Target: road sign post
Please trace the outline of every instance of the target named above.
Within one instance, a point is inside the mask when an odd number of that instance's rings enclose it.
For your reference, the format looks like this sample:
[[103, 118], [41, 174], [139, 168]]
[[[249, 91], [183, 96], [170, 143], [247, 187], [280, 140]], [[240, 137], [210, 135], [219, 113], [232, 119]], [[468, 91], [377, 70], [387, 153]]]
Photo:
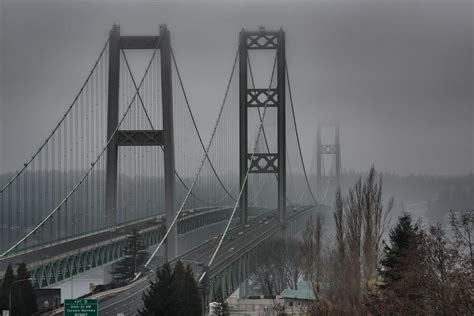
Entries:
[[66, 299], [64, 305], [64, 316], [98, 316], [98, 301], [91, 299]]

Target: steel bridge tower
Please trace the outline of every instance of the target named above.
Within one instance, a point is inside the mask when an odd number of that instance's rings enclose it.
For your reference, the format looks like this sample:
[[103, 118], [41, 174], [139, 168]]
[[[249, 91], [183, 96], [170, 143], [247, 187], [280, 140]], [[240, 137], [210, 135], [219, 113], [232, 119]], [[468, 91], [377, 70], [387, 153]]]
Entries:
[[[276, 173], [278, 184], [278, 198], [279, 220], [282, 225], [286, 225], [286, 150], [285, 81], [285, 34], [283, 30], [275, 31], [267, 31], [262, 28], [257, 31], [247, 31], [243, 28], [240, 34], [239, 57], [239, 152], [240, 186], [243, 190], [240, 202], [240, 223], [246, 223], [248, 219], [248, 178], [246, 181], [247, 170], [250, 163], [249, 173]], [[277, 139], [278, 145], [276, 153], [248, 153], [248, 108], [265, 108], [265, 106], [270, 110], [277, 109]], [[265, 87], [252, 89], [248, 87], [248, 50], [277, 50], [277, 88]]]
[[[162, 146], [164, 150], [165, 192], [166, 218], [168, 223], [176, 216], [175, 195], [175, 167], [173, 121], [173, 106], [172, 93], [170, 32], [165, 25], [160, 25], [160, 36], [120, 36], [120, 27], [115, 24], [110, 32], [109, 49], [109, 69], [107, 131], [107, 140], [111, 140], [107, 150], [106, 173], [106, 222], [110, 228], [117, 225], [117, 200], [118, 158], [118, 146]], [[120, 52], [124, 49], [159, 49], [160, 52], [163, 130], [118, 130], [119, 110]], [[169, 261], [177, 257], [177, 234], [175, 226], [171, 231], [166, 242], [166, 256]]]
[[[322, 163], [324, 155], [330, 155], [334, 156], [335, 160], [335, 184], [338, 188], [341, 184], [341, 169], [342, 171], [341, 162], [340, 139], [340, 135], [339, 124], [336, 122], [325, 122], [318, 124], [317, 132], [317, 193], [318, 199], [322, 199], [322, 176], [323, 178], [322, 169]], [[334, 143], [328, 144], [322, 144], [322, 128], [334, 129]]]

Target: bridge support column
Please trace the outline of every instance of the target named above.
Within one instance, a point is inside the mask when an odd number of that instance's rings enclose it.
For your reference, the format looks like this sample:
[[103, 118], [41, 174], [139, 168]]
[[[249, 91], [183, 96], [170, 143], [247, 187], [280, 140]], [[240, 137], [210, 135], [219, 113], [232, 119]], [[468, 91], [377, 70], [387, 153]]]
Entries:
[[278, 114], [277, 124], [278, 134], [278, 198], [279, 220], [281, 225], [286, 226], [286, 108], [286, 72], [285, 39], [285, 33], [280, 30], [279, 35], [277, 53], [277, 66]]
[[239, 297], [240, 299], [247, 298], [248, 296], [248, 280], [246, 279], [240, 284], [239, 291]]
[[[170, 33], [165, 24], [160, 26], [160, 36], [120, 36], [120, 29], [115, 24], [110, 33], [109, 52], [109, 81], [107, 127], [107, 139], [111, 140], [107, 149], [106, 182], [106, 221], [109, 227], [113, 227], [118, 223], [117, 212], [118, 146], [162, 146], [164, 150], [165, 193], [166, 213], [166, 219], [168, 226], [176, 215], [175, 170], [173, 114], [171, 49], [170, 40]], [[161, 79], [163, 130], [118, 130], [119, 100], [120, 52], [126, 49], [147, 49], [160, 50], [161, 66]], [[177, 230], [176, 225], [167, 237], [166, 252], [168, 260], [173, 260], [177, 255]]]
[[[165, 175], [165, 192], [166, 214], [166, 222], [168, 227], [176, 215], [177, 211], [176, 209], [175, 176], [174, 138], [173, 119], [172, 79], [171, 72], [171, 56], [170, 33], [166, 26], [162, 25], [160, 28], [161, 75], [162, 94], [163, 116], [164, 167]], [[176, 225], [171, 230], [166, 241], [167, 245], [166, 250], [166, 254], [167, 260], [172, 260], [177, 257], [177, 230]]]
[[239, 152], [240, 182], [240, 188], [243, 188], [240, 200], [240, 223], [245, 224], [248, 219], [248, 182], [246, 179], [246, 174], [248, 167], [248, 162], [247, 158], [248, 150], [248, 131], [247, 96], [247, 78], [247, 64], [248, 54], [246, 45], [247, 37], [246, 33], [243, 29], [240, 34], [239, 59], [239, 138]]
[[114, 227], [117, 223], [117, 188], [118, 166], [118, 153], [117, 138], [115, 134], [118, 125], [119, 113], [119, 94], [120, 60], [120, 29], [118, 25], [114, 25], [110, 33], [109, 47], [108, 94], [107, 130], [107, 138], [110, 142], [107, 148], [106, 165], [106, 179], [105, 220], [107, 227]]
[[[278, 182], [278, 199], [279, 221], [282, 226], [286, 225], [286, 114], [285, 110], [286, 100], [285, 34], [283, 30], [275, 31], [267, 31], [263, 28], [256, 31], [250, 31], [242, 30], [240, 34], [239, 59], [239, 132], [240, 141], [239, 148], [240, 186], [243, 190], [240, 200], [240, 224], [246, 223], [248, 219], [248, 174], [254, 173], [277, 174]], [[277, 152], [249, 153], [248, 140], [248, 108], [256, 108], [259, 112], [262, 108], [268, 111], [277, 110]], [[276, 49], [277, 57], [277, 87], [248, 87], [248, 50], [261, 50]]]

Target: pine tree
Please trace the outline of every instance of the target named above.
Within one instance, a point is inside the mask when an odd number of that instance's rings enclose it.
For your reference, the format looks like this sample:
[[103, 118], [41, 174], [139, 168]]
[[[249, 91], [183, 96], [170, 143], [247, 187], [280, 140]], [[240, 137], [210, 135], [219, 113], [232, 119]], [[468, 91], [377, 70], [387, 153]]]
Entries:
[[131, 280], [135, 277], [136, 273], [140, 272], [141, 268], [145, 262], [147, 257], [147, 252], [144, 245], [141, 237], [137, 230], [134, 230], [127, 239], [126, 244], [123, 251], [125, 256], [119, 261], [118, 261], [114, 270], [112, 273], [114, 281], [114, 283], [121, 284], [127, 282]]
[[185, 268], [183, 264], [180, 260], [178, 260], [174, 268], [173, 275], [176, 288], [182, 289], [183, 288], [186, 286], [186, 277], [185, 279], [186, 273]]
[[15, 280], [14, 272], [12, 267], [10, 263], [7, 267], [4, 277], [2, 281], [2, 285], [0, 289], [0, 310], [6, 310], [10, 309], [8, 308], [9, 302], [8, 303], [9, 292], [11, 288], [12, 284]]
[[382, 268], [380, 271], [381, 276], [386, 284], [400, 280], [402, 276], [402, 271], [404, 268], [405, 259], [414, 251], [417, 246], [420, 236], [421, 230], [418, 224], [414, 224], [410, 215], [408, 214], [403, 214], [399, 219], [397, 225], [391, 229], [389, 233], [390, 245], [385, 244], [383, 250], [384, 254], [381, 262]]
[[[14, 292], [16, 293], [15, 298], [16, 298], [15, 303], [13, 308], [12, 306], [12, 311], [14, 315], [22, 315], [27, 316], [31, 315], [37, 311], [36, 296], [32, 285], [30, 281], [23, 281], [19, 282], [15, 285]], [[17, 270], [17, 280], [28, 280], [30, 277], [30, 272], [28, 271], [25, 263], [19, 263]]]
[[185, 268], [181, 261], [177, 261], [173, 273], [168, 263], [157, 271], [156, 281], [151, 283], [150, 289], [144, 294], [143, 299], [145, 307], [140, 313], [142, 315], [155, 315], [178, 316], [198, 316], [202, 313], [201, 302], [197, 284], [190, 266], [189, 265]]
[[380, 288], [381, 292], [380, 303], [378, 309], [383, 308], [387, 314], [428, 314], [426, 302], [426, 290], [424, 286], [423, 277], [425, 255], [423, 246], [424, 240], [424, 233], [419, 223], [413, 223], [410, 215], [405, 214], [400, 217], [396, 226], [389, 232], [390, 245], [384, 245], [384, 255], [381, 261], [381, 265], [380, 274], [383, 280], [383, 284]]
[[183, 293], [180, 297], [185, 300], [185, 305], [184, 303], [185, 309], [182, 315], [201, 315], [202, 310], [200, 293], [199, 292], [198, 285], [194, 276], [191, 266], [187, 265], [184, 277], [185, 285], [183, 289]]
[[139, 311], [139, 315], [145, 315], [150, 316], [154, 315], [158, 316], [177, 316], [176, 307], [178, 303], [178, 294], [176, 290], [175, 274], [172, 273], [170, 265], [167, 262], [163, 267], [158, 269], [155, 282], [151, 282], [149, 290], [143, 295], [144, 306], [143, 310]]

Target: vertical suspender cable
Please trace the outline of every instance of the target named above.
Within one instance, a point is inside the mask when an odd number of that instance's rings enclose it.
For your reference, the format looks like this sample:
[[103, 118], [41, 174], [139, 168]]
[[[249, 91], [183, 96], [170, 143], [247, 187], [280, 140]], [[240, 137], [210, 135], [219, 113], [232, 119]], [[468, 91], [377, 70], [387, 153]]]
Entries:
[[[207, 155], [210, 149], [219, 124], [229, 91], [231, 83], [237, 62], [238, 54], [238, 48], [236, 54], [226, 90], [223, 101], [220, 108], [217, 120], [212, 133], [207, 147], [198, 169], [191, 185], [179, 209], [171, 223], [168, 228], [164, 236], [158, 245], [154, 250], [146, 262], [143, 268], [147, 268], [150, 263], [161, 247], [165, 241], [171, 230], [176, 223], [178, 218], [180, 215], [198, 179], [203, 166], [206, 160]], [[137, 279], [141, 275], [139, 274], [134, 278]]]

